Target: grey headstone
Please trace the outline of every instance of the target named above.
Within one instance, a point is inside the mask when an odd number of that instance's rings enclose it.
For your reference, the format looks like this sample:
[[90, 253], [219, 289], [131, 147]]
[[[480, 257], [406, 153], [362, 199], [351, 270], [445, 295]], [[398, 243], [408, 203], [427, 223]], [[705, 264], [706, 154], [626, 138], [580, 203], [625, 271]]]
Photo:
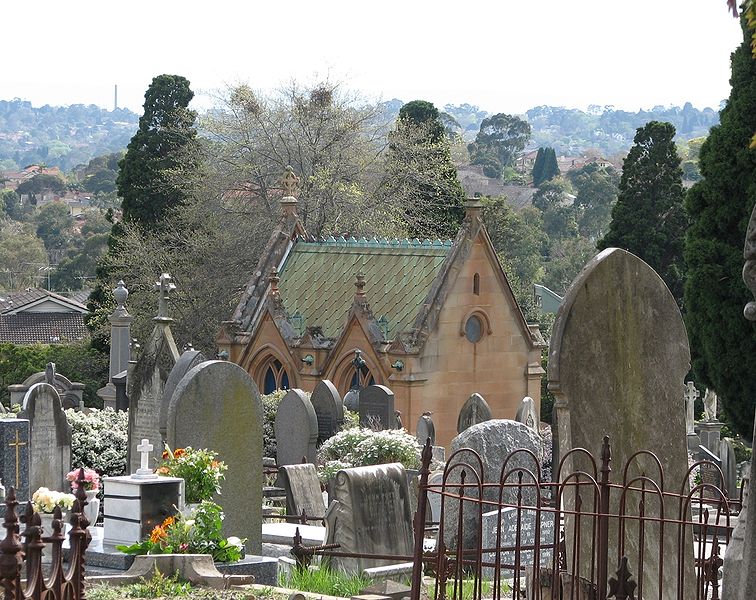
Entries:
[[350, 389], [345, 395], [343, 399], [344, 407], [345, 409], [355, 413], [359, 413], [359, 391], [355, 389]]
[[428, 491], [428, 502], [430, 513], [425, 519], [436, 523], [440, 522], [442, 498], [441, 493], [441, 487], [443, 483], [443, 471], [437, 471], [430, 474], [428, 481], [429, 486], [438, 486]]
[[46, 487], [53, 490], [68, 491], [70, 486], [65, 479], [71, 465], [71, 428], [68, 422], [57, 391], [54, 387], [46, 383], [37, 383], [30, 388], [24, 400], [25, 410], [18, 416], [29, 420], [30, 434], [30, 460], [31, 464], [30, 487], [32, 493], [40, 487]]
[[316, 463], [316, 447], [318, 432], [317, 416], [309, 399], [303, 391], [298, 389], [290, 389], [282, 399], [278, 406], [276, 413], [274, 427], [276, 439], [276, 458], [278, 466], [302, 463], [303, 456], [309, 463]]
[[360, 390], [359, 395], [359, 407], [360, 425], [364, 427], [383, 429], [393, 429], [395, 425], [394, 393], [388, 388], [381, 385], [370, 385]]
[[312, 393], [310, 400], [317, 416], [318, 428], [318, 438], [317, 443], [320, 445], [336, 433], [341, 430], [344, 422], [344, 405], [338, 391], [332, 382], [328, 380], [322, 380], [315, 387]]
[[[316, 469], [314, 464], [305, 464], [289, 465], [281, 467], [280, 471], [283, 484], [286, 490], [287, 514], [292, 515], [301, 515], [303, 509], [308, 517], [322, 518], [325, 513], [325, 505]], [[316, 524], [314, 521], [307, 524]]]
[[[413, 555], [413, 533], [410, 495], [405, 468], [399, 463], [386, 464], [341, 470], [337, 473], [334, 483], [334, 499], [326, 514], [327, 543], [339, 543], [341, 552], [407, 556]], [[390, 561], [360, 558], [335, 558], [331, 560], [332, 567], [348, 573], [361, 573], [364, 569], [404, 561], [396, 560]]]
[[720, 450], [721, 432], [723, 425], [723, 423], [716, 421], [705, 421], [699, 423], [697, 427], [701, 445], [705, 446], [710, 452], [716, 456], [718, 456]]
[[491, 419], [492, 415], [490, 407], [483, 397], [479, 393], [474, 393], [469, 397], [460, 410], [457, 428], [458, 433], [462, 433], [467, 429], [472, 426]]
[[[536, 539], [539, 539], [539, 550], [540, 566], [551, 566], [553, 557], [553, 546], [560, 541], [555, 539], [554, 512], [546, 510], [541, 512], [539, 519], [534, 509], [507, 507], [502, 509], [486, 512], [482, 515], [482, 532], [483, 548], [499, 548], [499, 552], [483, 553], [483, 561], [493, 563], [499, 561], [502, 577], [512, 577], [514, 572], [512, 567], [518, 559], [520, 568], [533, 566], [535, 562], [535, 551]], [[484, 567], [483, 576], [492, 580], [495, 569], [491, 567]], [[530, 545], [533, 549], [516, 549]], [[536, 532], [537, 525], [540, 529], [538, 538]]]
[[[452, 466], [468, 463], [476, 468], [476, 463], [470, 460], [470, 454], [463, 452], [455, 456], [453, 454], [464, 447], [473, 450], [481, 457], [483, 472], [478, 474], [484, 483], [499, 483], [505, 459], [516, 450], [523, 449], [533, 453], [535, 460], [528, 454], [521, 452], [512, 457], [507, 464], [506, 470], [521, 469], [531, 471], [533, 478], [523, 471], [523, 483], [533, 483], [534, 478], [538, 481], [540, 466], [540, 437], [532, 429], [521, 423], [511, 420], [488, 420], [468, 428], [451, 441], [449, 460], [446, 467], [447, 476], [446, 488], [453, 488], [452, 484], [460, 482], [461, 469]], [[474, 548], [479, 541], [478, 536], [479, 521], [477, 507], [466, 501], [463, 522], [463, 548]], [[444, 522], [444, 538], [449, 546], [456, 544], [459, 502], [445, 497]], [[536, 495], [533, 488], [522, 487], [523, 504], [533, 505]], [[513, 488], [505, 488], [502, 494], [502, 501], [506, 503], [516, 503], [517, 491]], [[485, 489], [484, 500], [498, 502], [499, 496], [498, 486]], [[517, 483], [517, 474], [510, 474], [506, 483]], [[476, 482], [475, 478], [468, 471], [467, 482]], [[477, 499], [476, 493], [469, 489], [466, 493]], [[484, 513], [490, 505], [483, 508]]]
[[435, 445], [435, 426], [431, 416], [429, 413], [424, 413], [418, 421], [416, 429], [416, 437], [421, 446], [425, 445], [429, 437], [431, 441], [431, 445]]
[[737, 474], [737, 465], [734, 448], [732, 442], [729, 438], [721, 439], [720, 450], [720, 454], [721, 466], [725, 482], [724, 490], [730, 499], [738, 499]]
[[172, 448], [189, 446], [214, 450], [228, 467], [220, 501], [225, 513], [224, 534], [247, 538], [246, 546], [250, 554], [259, 554], [261, 550], [262, 460], [262, 406], [258, 390], [248, 373], [236, 364], [226, 361], [208, 361], [192, 368], [184, 377], [176, 388], [169, 406], [167, 427], [168, 443]]
[[0, 475], [0, 479], [7, 493], [11, 486], [16, 489], [16, 497], [19, 502], [26, 502], [30, 497], [29, 483], [30, 479], [30, 451], [29, 442], [30, 424], [27, 419], [0, 419]]
[[159, 430], [163, 438], [166, 439], [168, 411], [171, 398], [176, 388], [187, 372], [197, 365], [207, 360], [205, 356], [200, 351], [192, 350], [183, 352], [169, 374], [164, 387], [160, 406], [159, 419]]
[[[612, 473], [616, 479], [631, 455], [641, 450], [651, 451], [660, 459], [665, 475], [665, 491], [679, 493], [682, 482], [686, 493], [688, 484], [679, 480], [688, 468], [686, 441], [685, 406], [681, 400], [685, 376], [689, 369], [690, 355], [686, 331], [677, 304], [661, 278], [641, 259], [623, 250], [607, 249], [591, 260], [571, 285], [558, 312], [552, 335], [548, 370], [549, 386], [556, 396], [555, 410], [558, 414], [560, 456], [572, 448], [586, 448], [600, 462], [603, 436], [610, 436]], [[677, 568], [666, 560], [660, 595], [658, 562], [649, 558], [660, 555], [659, 529], [645, 527], [644, 595], [665, 600], [677, 597]], [[692, 544], [682, 548], [686, 587], [681, 592], [685, 598], [695, 597]], [[632, 564], [637, 564], [639, 534], [636, 521], [628, 521], [624, 550]], [[666, 526], [661, 547], [665, 556], [678, 556], [678, 528]], [[590, 577], [588, 556], [592, 553], [591, 535], [584, 531], [581, 540], [581, 576]], [[656, 470], [647, 457], [640, 457], [628, 474], [635, 477], [642, 470], [657, 481]], [[608, 557], [616, 557], [618, 540], [616, 528], [610, 528]], [[566, 519], [568, 561], [570, 565], [574, 519]], [[586, 466], [569, 459], [561, 477]], [[670, 504], [665, 510], [665, 515], [677, 514], [678, 506]], [[610, 510], [617, 511], [618, 495], [614, 494]], [[574, 495], [566, 494], [567, 507], [574, 505]]]
[[540, 419], [533, 398], [526, 396], [521, 402], [516, 414], [515, 420], [524, 424], [540, 434], [539, 429]]

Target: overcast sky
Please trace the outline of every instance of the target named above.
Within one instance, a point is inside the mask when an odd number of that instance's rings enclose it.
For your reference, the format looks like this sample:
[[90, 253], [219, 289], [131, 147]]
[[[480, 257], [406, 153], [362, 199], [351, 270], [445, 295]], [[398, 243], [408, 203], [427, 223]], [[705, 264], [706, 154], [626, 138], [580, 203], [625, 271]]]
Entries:
[[328, 77], [369, 98], [427, 99], [439, 105], [468, 102], [491, 112], [519, 113], [542, 104], [582, 108], [592, 103], [630, 110], [691, 102], [697, 107], [716, 107], [729, 95], [729, 55], [743, 39], [738, 21], [728, 14], [725, 0], [465, 0], [453, 3], [417, 0], [347, 1], [307, 0], [274, 1], [114, 0], [1, 0], [2, 58], [0, 62], [0, 101], [20, 97], [37, 105], [95, 104], [112, 109], [114, 84], [118, 84], [119, 105], [141, 113], [144, 92], [153, 76], [166, 72], [187, 77], [198, 96], [198, 109], [210, 105], [206, 93], [232, 83], [247, 82], [255, 90], [272, 89], [292, 78], [308, 83]]

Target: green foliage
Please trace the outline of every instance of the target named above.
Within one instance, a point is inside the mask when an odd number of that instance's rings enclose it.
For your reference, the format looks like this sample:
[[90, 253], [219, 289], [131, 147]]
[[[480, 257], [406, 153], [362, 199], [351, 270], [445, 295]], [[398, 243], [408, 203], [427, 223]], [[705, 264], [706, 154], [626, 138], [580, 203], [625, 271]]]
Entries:
[[213, 495], [221, 493], [221, 482], [225, 477], [224, 473], [228, 467], [222, 462], [217, 460], [217, 453], [207, 449], [194, 449], [190, 446], [173, 450], [167, 447], [163, 454], [163, 459], [156, 472], [162, 475], [185, 479], [185, 500], [189, 505], [212, 499]]
[[482, 121], [479, 131], [474, 142], [468, 146], [472, 163], [477, 165], [476, 161], [486, 158], [496, 159], [502, 167], [513, 166], [515, 158], [524, 148], [530, 138], [531, 132], [530, 124], [516, 116], [499, 113]]
[[273, 393], [261, 396], [263, 411], [263, 456], [276, 459], [277, 449], [274, 426], [276, 412], [281, 401], [287, 392], [284, 390], [278, 390]]
[[16, 192], [20, 195], [29, 195], [32, 204], [36, 204], [38, 200], [37, 196], [43, 195], [47, 193], [62, 194], [66, 189], [66, 182], [57, 175], [45, 174], [38, 174], [18, 185]]
[[339, 597], [349, 598], [359, 594], [364, 589], [373, 583], [372, 579], [359, 574], [347, 574], [322, 567], [316, 570], [304, 569], [293, 569], [287, 576], [283, 571], [279, 571], [279, 586], [300, 591]]
[[36, 286], [41, 268], [48, 266], [48, 256], [42, 242], [34, 233], [29, 225], [24, 225], [10, 221], [0, 227], [0, 290], [15, 291]]
[[568, 173], [569, 178], [576, 192], [575, 209], [579, 234], [592, 240], [597, 240], [607, 231], [611, 218], [611, 211], [616, 201], [618, 192], [619, 176], [613, 167], [601, 167], [597, 162], [592, 162], [581, 168]]
[[685, 258], [687, 265], [687, 278], [685, 284], [685, 319], [690, 342], [693, 370], [699, 384], [715, 390], [721, 400], [723, 409], [735, 432], [750, 440], [752, 436], [756, 390], [756, 324], [745, 320], [742, 313], [743, 307], [752, 298], [742, 281], [743, 245], [749, 217], [756, 200], [756, 149], [749, 149], [749, 142], [756, 128], [756, 62], [749, 48], [750, 35], [744, 25], [744, 41], [732, 56], [731, 94], [720, 116], [720, 125], [713, 128], [700, 150], [700, 169], [704, 179], [690, 189], [685, 203], [691, 223], [685, 242]]
[[440, 142], [444, 139], [445, 129], [440, 117], [440, 113], [433, 103], [422, 100], [414, 100], [403, 105], [399, 112], [399, 120], [407, 127], [421, 127], [427, 136], [426, 141], [429, 144], [436, 144]]
[[8, 385], [21, 383], [32, 374], [44, 371], [48, 362], [56, 363], [57, 371], [65, 375], [72, 381], [77, 381], [86, 384], [83, 395], [85, 406], [92, 407], [101, 406], [102, 400], [96, 395], [96, 391], [108, 377], [108, 365], [109, 357], [95, 350], [87, 343], [52, 345], [16, 345], [3, 342], [0, 346], [0, 380], [2, 384], [0, 391], [0, 400], [7, 406], [9, 399]]
[[555, 149], [548, 147], [546, 148], [539, 148], [537, 154], [532, 173], [533, 181], [533, 185], [539, 186], [543, 183], [552, 179], [560, 174], [556, 158]]
[[40, 208], [33, 217], [37, 226], [36, 231], [37, 236], [41, 239], [52, 262], [56, 262], [70, 243], [72, 238], [72, 227], [74, 222], [66, 205], [61, 202], [52, 202]]
[[185, 202], [188, 194], [187, 185], [196, 162], [197, 140], [194, 125], [196, 113], [187, 108], [194, 95], [189, 86], [189, 81], [183, 77], [172, 75], [161, 75], [154, 78], [145, 94], [144, 112], [139, 121], [139, 128], [129, 144], [125, 156], [119, 164], [120, 170], [116, 181], [118, 194], [122, 199], [123, 220], [128, 223], [137, 223], [147, 227], [159, 228], [167, 209], [178, 206]]
[[103, 410], [92, 409], [88, 412], [77, 411], [69, 408], [66, 412], [68, 421], [72, 428], [71, 463], [73, 467], [82, 466], [93, 469], [101, 475], [110, 476], [116, 476], [125, 475], [127, 468], [128, 426], [128, 413], [123, 411], [119, 412], [107, 408]]
[[140, 582], [132, 585], [130, 590], [131, 597], [146, 598], [179, 597], [188, 595], [191, 589], [191, 583], [179, 579], [178, 572], [168, 577], [156, 569], [151, 579], [146, 580], [142, 577]]
[[608, 233], [596, 244], [600, 250], [610, 247], [623, 248], [638, 256], [654, 268], [666, 283], [678, 303], [682, 305], [682, 287], [684, 268], [682, 253], [687, 220], [683, 206], [684, 195], [680, 161], [674, 141], [675, 129], [671, 124], [652, 121], [637, 131], [633, 146], [624, 163], [617, 202], [612, 211], [612, 219]]

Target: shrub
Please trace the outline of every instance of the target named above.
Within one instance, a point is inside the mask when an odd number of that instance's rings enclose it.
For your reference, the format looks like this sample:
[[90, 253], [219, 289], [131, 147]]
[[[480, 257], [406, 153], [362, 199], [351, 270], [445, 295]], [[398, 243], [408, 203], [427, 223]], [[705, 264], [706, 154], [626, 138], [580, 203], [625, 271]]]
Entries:
[[273, 393], [261, 396], [263, 411], [263, 457], [276, 458], [276, 445], [274, 425], [275, 421], [275, 416], [280, 402], [287, 392], [286, 390], [278, 390]]
[[109, 408], [103, 410], [92, 409], [87, 413], [70, 409], [66, 411], [67, 418], [72, 428], [71, 460], [73, 468], [83, 466], [93, 469], [101, 475], [116, 476], [125, 474], [127, 466], [128, 428], [128, 413], [115, 411]]
[[192, 504], [204, 501], [211, 500], [214, 494], [220, 494], [221, 480], [225, 478], [224, 473], [228, 467], [221, 461], [216, 460], [218, 453], [205, 449], [194, 449], [189, 446], [185, 448], [178, 448], [172, 451], [167, 446], [162, 456], [162, 461], [156, 472], [161, 475], [185, 479], [185, 488], [186, 502]]

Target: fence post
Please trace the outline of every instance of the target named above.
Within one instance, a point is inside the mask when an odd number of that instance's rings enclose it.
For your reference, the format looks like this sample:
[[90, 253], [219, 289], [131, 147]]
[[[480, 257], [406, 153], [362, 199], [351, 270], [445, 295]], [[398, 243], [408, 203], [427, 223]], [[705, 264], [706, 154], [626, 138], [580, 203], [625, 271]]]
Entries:
[[599, 506], [598, 538], [596, 559], [597, 563], [597, 588], [599, 600], [605, 600], [607, 592], [607, 579], [608, 555], [609, 511], [610, 475], [611, 449], [608, 436], [604, 436], [601, 452], [601, 480], [599, 486], [600, 493]]
[[410, 600], [419, 600], [424, 565], [423, 560], [424, 538], [426, 519], [426, 509], [428, 493], [427, 489], [433, 448], [430, 439], [428, 437], [421, 453], [421, 464], [417, 509], [414, 518], [414, 543], [413, 568]]
[[4, 596], [6, 600], [15, 600], [23, 595], [20, 586], [20, 574], [23, 561], [22, 548], [17, 531], [18, 527], [18, 518], [16, 514], [16, 508], [18, 504], [14, 487], [10, 487], [5, 502], [6, 509], [3, 526], [6, 530], [5, 538], [0, 543], [0, 581], [5, 591]]

